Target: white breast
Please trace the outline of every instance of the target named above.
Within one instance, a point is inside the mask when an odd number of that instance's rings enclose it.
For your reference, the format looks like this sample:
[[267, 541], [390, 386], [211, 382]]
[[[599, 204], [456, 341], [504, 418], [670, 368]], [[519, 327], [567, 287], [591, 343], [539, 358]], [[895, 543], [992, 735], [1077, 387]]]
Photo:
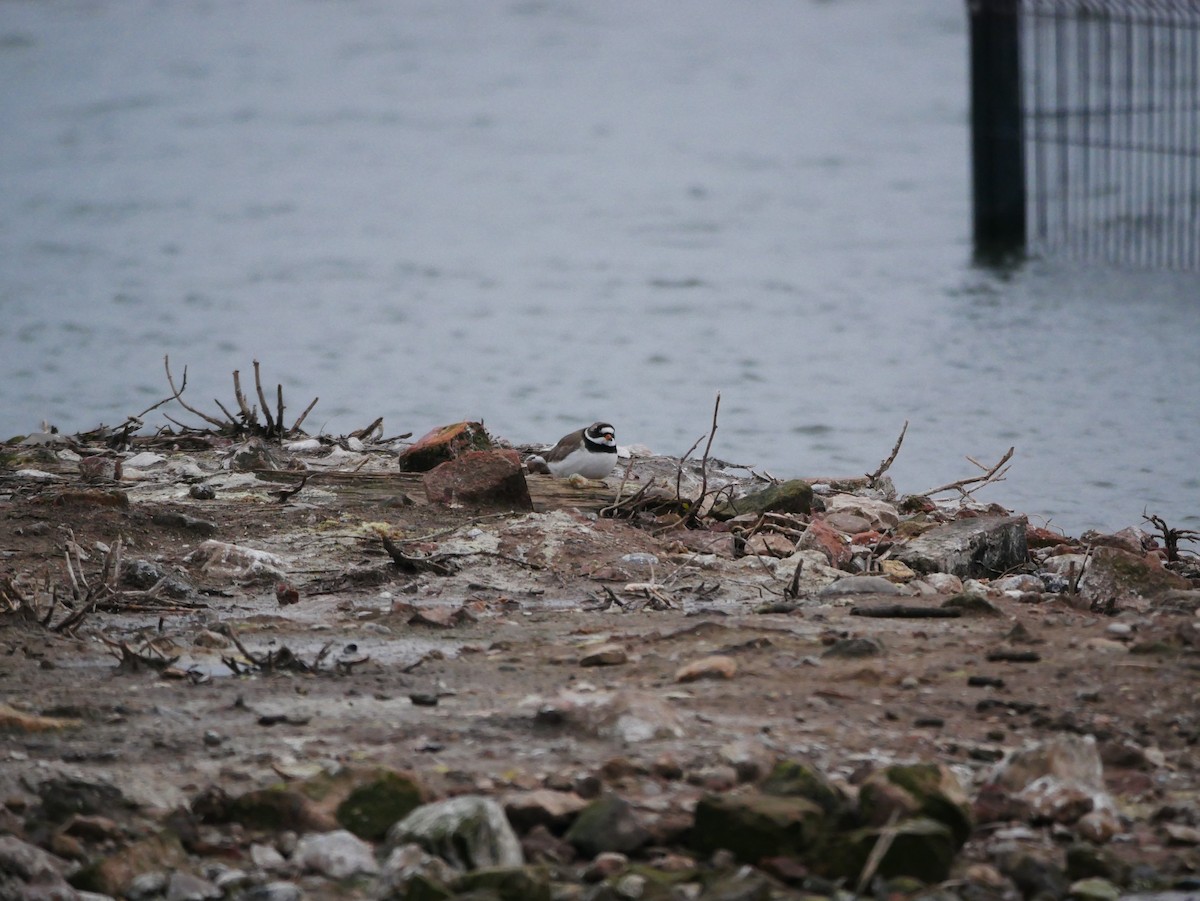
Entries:
[[567, 478], [577, 474], [589, 479], [602, 479], [610, 474], [617, 460], [617, 454], [591, 452], [580, 449], [572, 452], [561, 461], [548, 461], [547, 465], [553, 475], [560, 478]]

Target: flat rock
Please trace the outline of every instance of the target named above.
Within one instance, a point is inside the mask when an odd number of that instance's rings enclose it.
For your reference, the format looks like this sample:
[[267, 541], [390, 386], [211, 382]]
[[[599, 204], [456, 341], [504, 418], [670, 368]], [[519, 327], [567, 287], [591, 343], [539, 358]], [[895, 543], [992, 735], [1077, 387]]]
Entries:
[[813, 491], [810, 484], [804, 480], [793, 479], [741, 497], [715, 505], [711, 512], [715, 518], [725, 520], [741, 514], [770, 512], [807, 514], [812, 512]]
[[865, 575], [844, 577], [820, 590], [820, 595], [826, 597], [868, 594], [895, 595], [903, 594], [902, 590], [896, 584], [881, 576]]
[[491, 449], [493, 444], [482, 423], [463, 421], [435, 428], [399, 454], [398, 463], [400, 470], [407, 472], [426, 472], [469, 451]]
[[454, 503], [497, 509], [532, 512], [533, 506], [519, 455], [513, 450], [477, 450], [466, 452], [455, 458], [438, 465], [424, 475], [423, 484], [430, 503], [450, 505]]
[[417, 843], [430, 853], [436, 855], [455, 867], [465, 870], [494, 866], [518, 867], [524, 865], [524, 856], [519, 842], [498, 802], [491, 798], [477, 795], [465, 795], [421, 806], [391, 828], [388, 834], [389, 843], [393, 845]]
[[725, 655], [711, 655], [684, 665], [675, 673], [675, 681], [683, 683], [697, 681], [703, 679], [732, 679], [737, 673], [737, 662], [732, 658]]
[[1025, 516], [989, 516], [960, 519], [934, 528], [907, 543], [895, 556], [918, 573], [944, 572], [963, 578], [994, 577], [1024, 563], [1027, 557], [1026, 531], [1028, 525]]

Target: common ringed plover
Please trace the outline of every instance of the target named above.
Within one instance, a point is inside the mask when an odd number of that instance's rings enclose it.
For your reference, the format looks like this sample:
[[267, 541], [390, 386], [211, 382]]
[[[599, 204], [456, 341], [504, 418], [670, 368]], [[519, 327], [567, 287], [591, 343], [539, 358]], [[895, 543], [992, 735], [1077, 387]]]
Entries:
[[576, 475], [588, 479], [599, 480], [610, 474], [617, 460], [617, 449], [613, 425], [603, 422], [596, 422], [589, 426], [566, 435], [551, 449], [543, 454], [531, 456], [527, 462], [533, 464], [531, 471], [541, 468], [541, 463], [553, 475], [560, 478], [569, 478]]

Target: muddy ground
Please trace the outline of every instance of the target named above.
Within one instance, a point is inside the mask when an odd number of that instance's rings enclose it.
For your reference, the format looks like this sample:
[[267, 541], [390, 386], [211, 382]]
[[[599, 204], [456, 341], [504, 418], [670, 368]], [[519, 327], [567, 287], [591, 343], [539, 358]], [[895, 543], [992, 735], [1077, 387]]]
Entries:
[[[0, 733], [0, 795], [11, 823], [33, 803], [35, 785], [58, 774], [111, 783], [148, 811], [178, 808], [213, 784], [231, 793], [310, 775], [331, 762], [380, 764], [417, 773], [435, 794], [575, 784], [589, 774], [681, 773], [660, 794], [631, 787], [657, 834], [667, 842], [695, 796], [759, 773], [780, 756], [804, 759], [843, 781], [890, 761], [934, 760], [953, 765], [970, 786], [1008, 750], [1064, 730], [1095, 734], [1106, 752], [1105, 778], [1124, 818], [1116, 852], [1178, 872], [1200, 869], [1200, 850], [1170, 842], [1155, 822], [1165, 808], [1195, 808], [1200, 790], [1200, 670], [1195, 653], [1130, 653], [1180, 629], [1181, 616], [1145, 606], [1106, 616], [1059, 595], [991, 598], [1000, 616], [907, 620], [855, 617], [851, 609], [872, 599], [802, 596], [791, 610], [783, 602], [791, 573], [763, 558], [698, 555], [695, 537], [595, 515], [616, 488], [571, 490], [530, 477], [538, 513], [498, 515], [426, 504], [417, 477], [397, 475], [391, 457], [372, 457], [352, 475], [317, 477], [282, 502], [275, 492], [297, 483], [293, 476], [232, 472], [222, 467], [223, 452], [157, 450], [163, 460], [125, 469], [118, 484], [83, 484], [69, 453], [6, 467], [0, 499], [0, 569], [28, 609], [0, 614], [0, 701], [31, 721]], [[129, 583], [65, 632], [53, 631], [67, 617], [71, 575], [96, 587], [118, 539], [123, 561], [146, 560], [194, 586], [179, 598], [139, 596]], [[645, 740], [612, 724], [562, 723], [560, 692], [586, 697], [619, 690], [661, 707], [674, 732]], [[252, 578], [188, 558], [209, 539], [277, 554], [286, 572]], [[381, 530], [415, 554], [445, 554], [455, 573], [406, 572], [384, 551]], [[256, 656], [286, 648], [315, 672], [254, 670], [231, 640]], [[679, 682], [680, 668], [717, 653], [734, 659], [733, 676]], [[823, 656], [836, 638], [878, 637], [884, 653], [861, 659]], [[625, 662], [583, 665], [593, 649], [618, 644]], [[1031, 650], [1025, 661], [987, 661], [996, 648]], [[281, 579], [298, 591], [298, 602], [281, 606], [275, 587]], [[966, 858], [986, 859], [986, 833], [968, 844]], [[30, 620], [45, 613], [56, 590], [60, 599], [46, 626]], [[211, 500], [191, 496], [199, 483], [215, 489]], [[39, 469], [46, 477], [14, 477], [18, 467]], [[146, 664], [162, 656], [177, 659], [168, 667]], [[1054, 843], [1050, 829], [1032, 840]]]

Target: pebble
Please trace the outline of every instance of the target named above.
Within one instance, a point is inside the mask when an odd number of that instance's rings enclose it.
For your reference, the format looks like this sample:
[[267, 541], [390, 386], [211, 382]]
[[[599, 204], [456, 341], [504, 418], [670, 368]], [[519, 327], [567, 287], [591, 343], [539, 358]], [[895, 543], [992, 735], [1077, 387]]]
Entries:
[[293, 858], [294, 862], [306, 869], [334, 879], [343, 879], [360, 874], [375, 874], [379, 872], [379, 866], [374, 854], [373, 847], [347, 830], [338, 830], [327, 833], [305, 835], [298, 840]]
[[628, 659], [627, 653], [621, 645], [616, 643], [605, 643], [594, 648], [585, 654], [580, 661], [580, 666], [612, 666], [626, 663]]
[[659, 559], [656, 555], [647, 553], [632, 553], [624, 555], [620, 558], [620, 562], [625, 564], [639, 566], [657, 566], [659, 563]]
[[713, 655], [692, 662], [681, 667], [675, 672], [675, 681], [685, 683], [705, 679], [732, 679], [737, 673], [737, 663], [733, 658], [723, 655]]
[[166, 892], [166, 901], [214, 901], [224, 896], [224, 891], [209, 881], [191, 874], [184, 870], [177, 870], [171, 873]]
[[256, 868], [267, 871], [277, 871], [286, 867], [287, 862], [283, 855], [272, 845], [255, 843], [250, 846], [249, 852], [251, 862]]
[[248, 890], [239, 896], [247, 901], [302, 901], [304, 896], [300, 888], [293, 883], [285, 881], [274, 881]]

